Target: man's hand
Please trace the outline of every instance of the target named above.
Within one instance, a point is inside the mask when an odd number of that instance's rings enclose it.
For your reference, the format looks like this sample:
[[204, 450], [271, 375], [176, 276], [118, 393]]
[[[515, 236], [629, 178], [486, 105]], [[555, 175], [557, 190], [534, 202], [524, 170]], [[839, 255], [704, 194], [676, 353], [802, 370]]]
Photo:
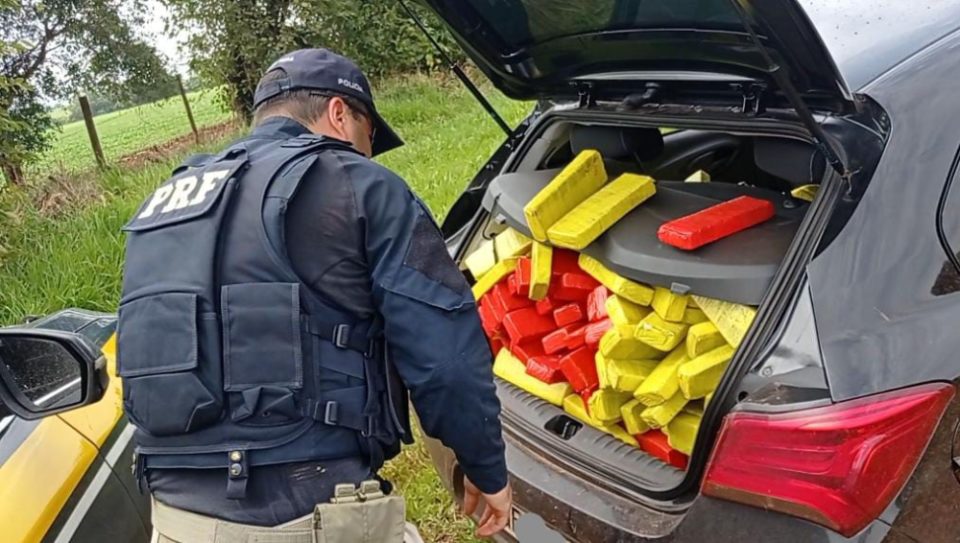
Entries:
[[466, 477], [464, 477], [464, 511], [468, 516], [473, 514], [482, 496], [485, 506], [476, 531], [477, 537], [490, 537], [504, 529], [507, 524], [511, 514], [512, 504], [512, 492], [509, 483], [501, 490], [494, 494], [484, 494]]

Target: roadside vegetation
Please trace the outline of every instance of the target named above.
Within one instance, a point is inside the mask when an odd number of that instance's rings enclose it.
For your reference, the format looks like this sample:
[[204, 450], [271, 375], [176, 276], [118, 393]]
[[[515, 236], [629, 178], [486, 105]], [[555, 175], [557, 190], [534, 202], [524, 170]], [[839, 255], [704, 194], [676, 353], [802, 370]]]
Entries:
[[[108, 160], [119, 165], [101, 174], [90, 168], [94, 164], [83, 126], [68, 125], [26, 184], [0, 192], [0, 317], [0, 325], [14, 324], [29, 315], [41, 315], [70, 306], [113, 312], [118, 302], [123, 254], [121, 228], [149, 192], [190, 152], [218, 149], [244, 132], [234, 126], [225, 133], [210, 132], [211, 139], [200, 146], [190, 145], [189, 127], [182, 119], [182, 104], [176, 101], [118, 111], [96, 119]], [[457, 81], [438, 77], [410, 76], [388, 80], [376, 90], [378, 106], [407, 144], [379, 160], [402, 175], [441, 219], [461, 190], [505, 137]], [[408, 518], [419, 525], [427, 542], [472, 541], [472, 524], [458, 514], [442, 487], [420, 443], [406, 449], [400, 458], [387, 467], [386, 473], [408, 500]], [[532, 105], [512, 101], [488, 89], [487, 94], [509, 123], [516, 125]], [[212, 126], [230, 119], [202, 94], [193, 101], [198, 124]], [[143, 154], [142, 149], [152, 147], [157, 152]], [[182, 144], [165, 145], [171, 139]], [[63, 173], [61, 164], [73, 173]], [[137, 160], [120, 160], [133, 155]]]

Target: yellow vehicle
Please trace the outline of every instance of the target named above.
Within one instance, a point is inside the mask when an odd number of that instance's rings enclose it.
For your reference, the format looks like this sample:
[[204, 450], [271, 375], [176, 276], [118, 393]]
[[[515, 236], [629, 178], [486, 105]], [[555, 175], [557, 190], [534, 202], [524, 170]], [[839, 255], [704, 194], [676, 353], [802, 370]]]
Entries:
[[68, 309], [20, 326], [0, 329], [0, 543], [37, 542], [134, 542], [150, 540], [149, 493], [139, 490], [132, 473], [133, 429], [123, 414], [120, 385], [115, 366], [115, 315]]

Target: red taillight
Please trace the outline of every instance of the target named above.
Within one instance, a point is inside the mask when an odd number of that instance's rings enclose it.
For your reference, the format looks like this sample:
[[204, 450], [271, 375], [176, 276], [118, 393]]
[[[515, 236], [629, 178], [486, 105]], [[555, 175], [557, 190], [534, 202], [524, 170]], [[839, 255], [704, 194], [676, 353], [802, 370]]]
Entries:
[[806, 410], [773, 414], [734, 412], [726, 417], [705, 474], [702, 490], [703, 494], [794, 515], [826, 526], [848, 537], [860, 531], [873, 519], [878, 517], [904, 485], [916, 466], [954, 392], [954, 387], [946, 384], [929, 384]]

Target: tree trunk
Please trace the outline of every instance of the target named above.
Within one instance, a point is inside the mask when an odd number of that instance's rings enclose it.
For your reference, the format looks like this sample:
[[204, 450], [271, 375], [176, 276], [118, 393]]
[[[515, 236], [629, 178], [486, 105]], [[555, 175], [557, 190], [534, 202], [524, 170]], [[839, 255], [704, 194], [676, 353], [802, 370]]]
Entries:
[[2, 172], [8, 183], [15, 185], [21, 185], [24, 181], [24, 173], [21, 164], [3, 164], [0, 168], [2, 168]]

